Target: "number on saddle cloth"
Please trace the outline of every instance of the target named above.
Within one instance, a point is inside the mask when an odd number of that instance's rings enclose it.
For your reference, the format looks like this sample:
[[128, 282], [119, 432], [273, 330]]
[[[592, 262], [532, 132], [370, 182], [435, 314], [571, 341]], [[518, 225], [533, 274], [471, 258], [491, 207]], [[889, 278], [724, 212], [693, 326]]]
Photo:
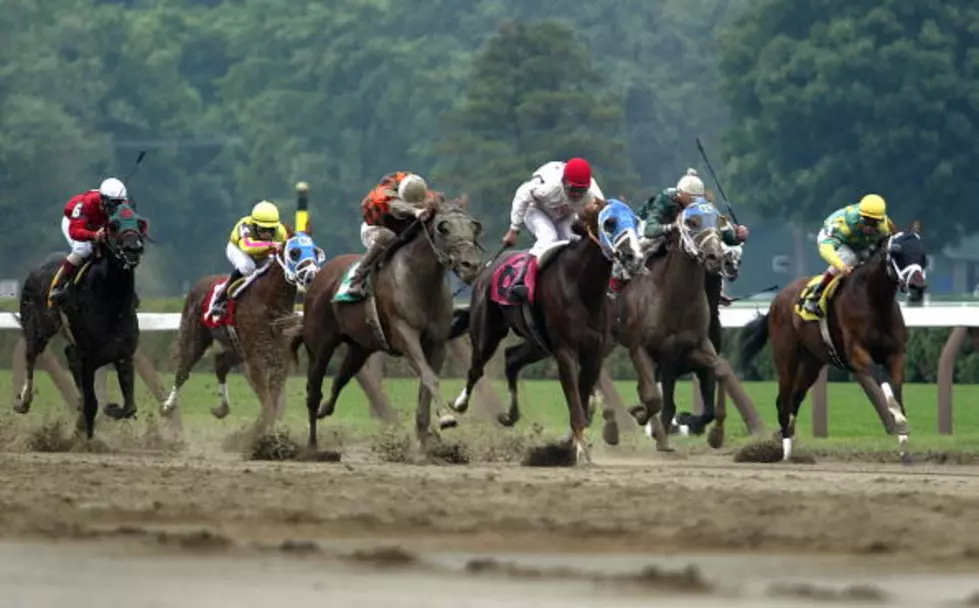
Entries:
[[520, 285], [524, 286], [527, 291], [527, 302], [534, 302], [536, 278], [539, 267], [537, 258], [528, 252], [524, 252], [515, 255], [508, 259], [494, 271], [491, 281], [491, 299], [498, 304], [505, 306], [519, 305], [523, 303], [522, 299], [515, 296], [512, 292], [513, 288]]

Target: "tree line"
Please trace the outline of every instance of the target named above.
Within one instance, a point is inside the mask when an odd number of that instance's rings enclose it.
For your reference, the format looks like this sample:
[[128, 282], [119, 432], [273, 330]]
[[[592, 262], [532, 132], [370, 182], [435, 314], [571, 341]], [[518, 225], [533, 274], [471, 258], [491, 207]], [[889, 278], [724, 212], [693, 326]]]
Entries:
[[141, 290], [148, 295], [173, 295], [200, 274], [224, 270], [223, 244], [231, 225], [257, 201], [269, 197], [291, 212], [291, 183], [309, 181], [315, 238], [331, 254], [358, 250], [359, 199], [384, 173], [404, 168], [427, 175], [435, 188], [469, 196], [489, 239], [503, 233], [513, 191], [540, 163], [579, 154], [590, 158], [606, 193], [638, 200], [671, 184], [697, 159], [694, 141], [699, 135], [714, 153], [728, 192], [742, 207], [812, 229], [826, 213], [868, 190], [885, 194], [899, 218], [923, 217], [927, 233], [948, 241], [979, 227], [979, 215], [971, 211], [979, 62], [979, 10], [964, 0], [819, 0], [803, 4], [788, 0], [596, 0], [586, 4], [565, 0], [335, 0], [328, 3], [295, 3], [284, 0], [4, 0], [0, 28], [0, 204], [8, 237], [0, 242], [0, 275], [18, 277], [51, 250], [63, 248], [59, 212], [68, 195], [95, 186], [104, 175], [125, 173], [139, 149], [150, 153], [130, 185], [157, 241], [140, 272]]

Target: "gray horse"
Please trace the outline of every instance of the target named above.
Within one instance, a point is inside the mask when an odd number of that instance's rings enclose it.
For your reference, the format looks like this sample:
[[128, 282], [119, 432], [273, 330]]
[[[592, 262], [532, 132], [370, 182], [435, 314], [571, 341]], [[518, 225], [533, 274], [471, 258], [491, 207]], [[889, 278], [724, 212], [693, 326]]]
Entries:
[[[304, 344], [310, 359], [307, 377], [307, 405], [309, 420], [309, 448], [314, 449], [317, 443], [317, 420], [332, 414], [342, 389], [364, 365], [371, 354], [380, 351], [396, 356], [404, 356], [421, 379], [416, 415], [416, 434], [424, 452], [430, 437], [430, 407], [433, 396], [441, 401], [438, 376], [443, 365], [452, 322], [453, 303], [445, 272], [451, 270], [467, 283], [472, 282], [481, 268], [478, 238], [482, 228], [458, 202], [437, 197], [431, 219], [416, 221], [390, 246], [381, 265], [369, 280], [369, 292], [366, 299], [347, 297], [352, 266], [361, 256], [344, 254], [328, 261], [317, 275], [306, 295], [303, 318], [286, 331], [292, 355], [296, 358], [300, 344]], [[343, 342], [347, 345], [345, 357], [334, 378], [329, 400], [322, 403], [322, 381], [333, 353]]]

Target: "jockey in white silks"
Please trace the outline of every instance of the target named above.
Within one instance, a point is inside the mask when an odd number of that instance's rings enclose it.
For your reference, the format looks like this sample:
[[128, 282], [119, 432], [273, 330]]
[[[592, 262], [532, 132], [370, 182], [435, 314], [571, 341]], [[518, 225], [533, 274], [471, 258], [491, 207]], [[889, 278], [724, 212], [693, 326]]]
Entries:
[[581, 158], [573, 158], [566, 162], [556, 161], [547, 163], [536, 170], [528, 181], [524, 182], [516, 191], [512, 204], [509, 229], [503, 238], [503, 245], [510, 248], [515, 244], [522, 224], [526, 226], [536, 239], [529, 253], [538, 257], [557, 241], [572, 241], [576, 238], [571, 229], [577, 213], [594, 200], [604, 200], [604, 196], [597, 183], [592, 177], [592, 171], [588, 162]]

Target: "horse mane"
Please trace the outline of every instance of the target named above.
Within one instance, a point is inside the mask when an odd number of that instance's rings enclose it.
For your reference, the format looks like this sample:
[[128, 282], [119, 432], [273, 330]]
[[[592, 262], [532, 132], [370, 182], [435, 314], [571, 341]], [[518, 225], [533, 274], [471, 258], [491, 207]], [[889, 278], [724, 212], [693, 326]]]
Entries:
[[596, 199], [585, 205], [583, 209], [578, 214], [578, 222], [584, 226], [592, 230], [594, 234], [598, 235], [598, 217], [600, 212], [606, 205], [606, 201], [600, 199]]

